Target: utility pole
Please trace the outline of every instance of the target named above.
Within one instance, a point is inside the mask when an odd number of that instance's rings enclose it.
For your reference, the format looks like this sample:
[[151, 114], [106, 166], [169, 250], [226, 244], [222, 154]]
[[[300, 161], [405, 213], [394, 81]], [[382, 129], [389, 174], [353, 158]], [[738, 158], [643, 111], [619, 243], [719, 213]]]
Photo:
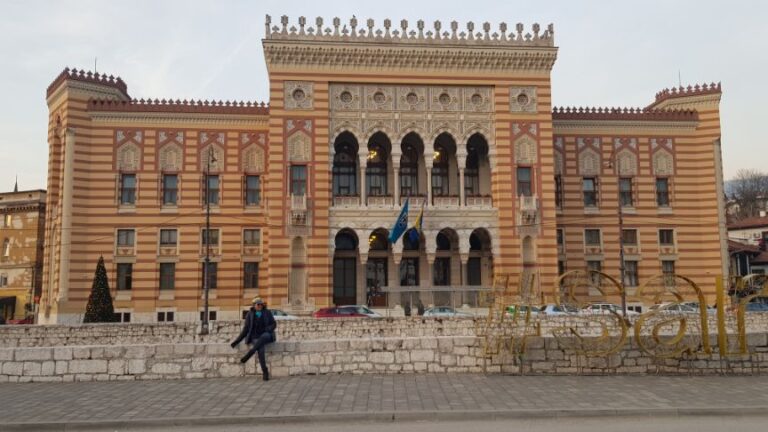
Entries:
[[622, 315], [626, 320], [627, 314], [627, 308], [625, 280], [625, 265], [624, 250], [623, 227], [623, 205], [621, 191], [621, 175], [617, 158], [617, 155], [614, 149], [613, 156], [607, 164], [610, 168], [614, 168], [616, 173], [617, 179], [618, 217], [618, 227], [619, 245], [620, 249], [619, 253], [620, 265], [620, 280], [622, 288], [621, 293], [621, 303]]
[[204, 240], [205, 238], [205, 254], [203, 274], [204, 308], [200, 335], [209, 335], [209, 294], [210, 284], [209, 280], [210, 250], [210, 210], [211, 202], [209, 191], [209, 178], [211, 166], [211, 161], [215, 162], [213, 148], [210, 146], [204, 176], [204, 195], [206, 206], [206, 226]]

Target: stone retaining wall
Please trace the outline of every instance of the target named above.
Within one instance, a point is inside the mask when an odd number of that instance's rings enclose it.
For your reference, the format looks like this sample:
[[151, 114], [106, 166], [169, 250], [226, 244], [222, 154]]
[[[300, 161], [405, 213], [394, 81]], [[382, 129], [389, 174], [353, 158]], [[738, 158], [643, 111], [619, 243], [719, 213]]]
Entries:
[[[660, 359], [642, 351], [632, 337], [619, 352], [610, 356], [589, 358], [575, 353], [571, 347], [577, 338], [554, 339], [549, 329], [569, 323], [588, 330], [591, 324], [566, 318], [541, 320], [541, 336], [527, 338], [525, 351], [520, 355], [504, 350], [486, 356], [485, 339], [477, 336], [485, 320], [457, 319], [388, 318], [373, 320], [304, 320], [280, 323], [279, 341], [270, 346], [268, 358], [273, 376], [336, 373], [452, 373], [601, 374], [638, 374], [661, 373], [689, 374], [758, 373], [768, 371], [768, 331], [753, 329], [761, 323], [756, 318], [750, 321], [751, 331], [748, 335], [750, 355], [722, 359], [716, 354], [698, 354], [679, 359]], [[238, 362], [245, 349], [234, 350], [228, 345], [239, 330], [240, 322], [215, 323], [211, 336], [200, 337], [192, 324], [111, 324], [68, 326], [7, 326], [0, 328], [0, 382], [13, 382], [172, 379], [239, 376], [258, 373], [254, 360], [244, 366]], [[709, 336], [713, 351], [717, 353], [717, 336], [715, 332]], [[586, 337], [580, 341], [589, 343], [592, 337]], [[731, 336], [730, 343], [733, 348], [735, 338]]]

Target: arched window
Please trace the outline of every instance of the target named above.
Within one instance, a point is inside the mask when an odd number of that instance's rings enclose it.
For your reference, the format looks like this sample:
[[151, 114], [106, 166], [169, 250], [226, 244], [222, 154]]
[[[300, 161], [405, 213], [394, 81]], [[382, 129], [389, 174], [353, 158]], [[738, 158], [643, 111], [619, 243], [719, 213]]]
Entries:
[[432, 196], [449, 196], [449, 155], [447, 149], [441, 144], [435, 144], [434, 152], [432, 174]]
[[367, 182], [367, 192], [368, 196], [387, 196], [387, 162], [388, 156], [385, 146], [376, 143], [369, 145], [369, 152], [366, 172]]
[[419, 154], [414, 145], [410, 144], [403, 144], [403, 151], [400, 166], [400, 186], [401, 196], [418, 196], [418, 164]]
[[334, 157], [333, 172], [333, 192], [334, 196], [357, 196], [356, 163], [356, 151], [353, 144], [344, 142], [339, 146]]
[[387, 233], [381, 230], [377, 230], [370, 235], [369, 240], [369, 251], [387, 251], [389, 247], [388, 242]]
[[451, 249], [451, 243], [450, 239], [446, 235], [441, 232], [437, 234], [436, 241], [436, 246], [438, 251], [450, 251]]
[[8, 238], [5, 238], [2, 245], [2, 256], [5, 257], [9, 257], [10, 253], [10, 242]]
[[353, 235], [348, 232], [343, 231], [338, 234], [335, 239], [335, 249], [338, 251], [352, 251], [356, 250], [357, 246], [357, 239]]
[[[407, 231], [403, 234], [403, 249], [406, 250], [419, 250], [419, 240], [417, 239], [416, 241], [412, 241], [411, 237], [411, 233], [412, 229]], [[419, 238], [421, 237], [420, 235]]]

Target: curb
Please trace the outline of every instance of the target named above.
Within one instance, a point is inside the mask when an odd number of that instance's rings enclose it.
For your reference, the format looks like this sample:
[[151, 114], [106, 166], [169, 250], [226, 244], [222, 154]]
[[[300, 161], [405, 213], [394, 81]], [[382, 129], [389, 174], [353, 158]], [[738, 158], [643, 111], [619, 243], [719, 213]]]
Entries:
[[166, 419], [162, 418], [113, 421], [85, 421], [25, 422], [0, 424], [0, 432], [23, 431], [76, 431], [94, 429], [196, 426], [218, 426], [252, 424], [257, 421], [261, 425], [273, 424], [324, 423], [332, 423], [338, 421], [368, 423], [406, 422], [427, 421], [458, 421], [566, 418], [603, 417], [645, 417], [728, 416], [768, 416], [768, 407], [760, 406], [734, 408], [710, 407], [672, 408], [667, 409], [651, 408], [588, 409], [520, 410], [435, 411], [398, 411], [361, 413], [349, 412], [321, 414], [299, 414], [267, 416], [189, 417]]

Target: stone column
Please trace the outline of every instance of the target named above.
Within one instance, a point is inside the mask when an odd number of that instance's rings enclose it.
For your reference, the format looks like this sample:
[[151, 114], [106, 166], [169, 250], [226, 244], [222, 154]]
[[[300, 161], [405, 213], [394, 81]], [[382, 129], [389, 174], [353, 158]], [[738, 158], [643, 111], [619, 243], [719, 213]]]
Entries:
[[367, 206], [366, 197], [366, 173], [367, 155], [359, 155], [360, 177], [360, 194], [359, 192], [360, 200], [360, 206]]
[[432, 166], [432, 160], [427, 158], [428, 162], [424, 164], [426, 165], [427, 191], [427, 206], [432, 207], [432, 172], [431, 174]]
[[459, 206], [465, 206], [465, 187], [464, 174], [466, 163], [466, 159], [467, 155], [460, 151], [457, 155], [457, 161], [459, 169], [459, 200], [460, 198]]
[[359, 304], [363, 304], [367, 305], [367, 294], [368, 290], [367, 281], [367, 271], [368, 253], [361, 251], [359, 255], [359, 270], [357, 280], [357, 286], [360, 287], [356, 292], [357, 302]]
[[393, 203], [396, 208], [400, 205], [400, 199], [399, 176], [399, 166], [393, 166], [394, 174], [394, 186]]
[[62, 212], [60, 253], [59, 278], [59, 291], [57, 301], [67, 301], [70, 282], [70, 274], [71, 246], [73, 194], [74, 159], [76, 140], [75, 129], [71, 128], [67, 128], [65, 134], [64, 165], [63, 170], [64, 172], [62, 190]]

